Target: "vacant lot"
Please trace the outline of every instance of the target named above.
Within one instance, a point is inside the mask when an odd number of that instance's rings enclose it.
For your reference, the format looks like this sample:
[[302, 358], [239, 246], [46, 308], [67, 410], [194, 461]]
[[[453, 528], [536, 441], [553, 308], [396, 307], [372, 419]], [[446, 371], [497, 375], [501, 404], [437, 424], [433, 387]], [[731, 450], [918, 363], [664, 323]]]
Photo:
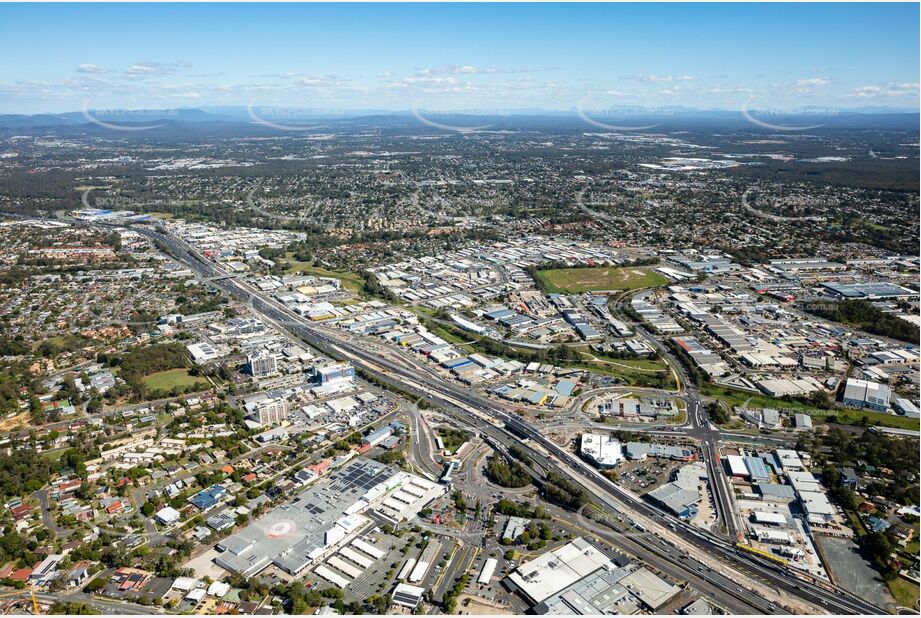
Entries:
[[301, 262], [294, 259], [292, 252], [286, 252], [284, 260], [281, 261], [289, 271], [320, 277], [326, 277], [339, 279], [343, 288], [353, 293], [360, 293], [363, 284], [363, 280], [359, 274], [350, 272], [329, 270], [306, 262]]
[[609, 268], [575, 268], [544, 270], [537, 272], [539, 282], [548, 293], [578, 293], [592, 291], [621, 290], [627, 290], [664, 285], [669, 282], [666, 278], [654, 272], [642, 268], [624, 267], [613, 267]]
[[199, 384], [202, 389], [207, 388], [207, 382], [202, 378], [190, 375], [187, 369], [181, 368], [177, 368], [158, 372], [145, 376], [142, 380], [149, 390], [153, 392], [160, 391], [170, 391], [174, 386], [187, 387]]

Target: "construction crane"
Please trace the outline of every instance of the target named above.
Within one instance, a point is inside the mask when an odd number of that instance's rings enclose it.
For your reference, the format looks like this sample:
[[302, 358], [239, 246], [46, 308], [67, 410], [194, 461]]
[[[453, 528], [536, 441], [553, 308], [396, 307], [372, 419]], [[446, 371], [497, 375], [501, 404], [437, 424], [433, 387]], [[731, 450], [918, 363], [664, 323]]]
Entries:
[[[31, 598], [32, 605], [33, 609], [33, 615], [39, 615], [40, 613], [38, 603], [35, 595], [34, 588], [29, 587], [27, 591]], [[13, 597], [19, 597], [23, 595], [26, 591], [16, 591], [18, 592], [0, 594], [0, 598]]]

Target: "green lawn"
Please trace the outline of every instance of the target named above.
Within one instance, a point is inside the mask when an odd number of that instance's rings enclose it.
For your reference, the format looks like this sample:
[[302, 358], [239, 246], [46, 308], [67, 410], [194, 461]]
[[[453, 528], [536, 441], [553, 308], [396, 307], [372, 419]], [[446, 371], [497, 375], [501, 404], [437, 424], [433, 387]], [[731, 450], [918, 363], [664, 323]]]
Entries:
[[185, 387], [199, 385], [203, 389], [208, 387], [207, 381], [200, 377], [190, 375], [188, 370], [184, 368], [178, 368], [158, 372], [145, 376], [142, 380], [147, 387], [152, 391], [169, 391], [176, 386]]
[[468, 433], [463, 431], [447, 427], [437, 427], [435, 433], [441, 438], [446, 450], [455, 453], [470, 437]]
[[[598, 361], [594, 361], [587, 357], [585, 361], [575, 362], [561, 361], [559, 365], [572, 368], [584, 368], [600, 374], [608, 375], [619, 379], [632, 386], [655, 387], [674, 389], [675, 385], [673, 377], [666, 364], [663, 360], [640, 359], [610, 359], [598, 355]], [[660, 377], [665, 376], [665, 382], [660, 384]]]
[[874, 425], [901, 429], [914, 430], [919, 430], [919, 419], [915, 419], [863, 410], [837, 408], [828, 410], [815, 408], [801, 401], [788, 401], [711, 384], [701, 385], [700, 391], [704, 395], [720, 399], [730, 406], [742, 406], [748, 401], [748, 406], [752, 408], [778, 408], [791, 410], [807, 414], [817, 419], [822, 420], [830, 416], [837, 416], [837, 422], [842, 424], [857, 425], [861, 424], [865, 416], [870, 427]]
[[537, 272], [537, 276], [542, 287], [549, 293], [578, 293], [591, 291], [628, 290], [665, 285], [669, 282], [665, 277], [647, 269], [632, 267], [617, 267], [605, 268], [575, 268], [544, 270]]
[[356, 273], [344, 271], [335, 271], [316, 266], [310, 263], [297, 261], [293, 258], [293, 254], [289, 252], [282, 261], [290, 271], [321, 277], [326, 277], [335, 278], [340, 280], [344, 289], [357, 294], [361, 291], [364, 282], [361, 276]]
[[901, 577], [897, 577], [887, 583], [889, 589], [899, 606], [913, 609], [917, 609], [917, 605], [919, 597], [919, 589], [917, 585], [908, 581]]

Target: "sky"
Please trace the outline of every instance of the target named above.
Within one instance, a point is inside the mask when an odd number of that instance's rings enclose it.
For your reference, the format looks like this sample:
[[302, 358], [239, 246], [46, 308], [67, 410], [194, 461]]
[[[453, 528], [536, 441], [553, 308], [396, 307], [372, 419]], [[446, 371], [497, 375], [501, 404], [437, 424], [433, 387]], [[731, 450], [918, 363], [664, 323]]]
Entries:
[[585, 110], [629, 107], [786, 111], [805, 107], [835, 110], [878, 107], [919, 108], [919, 4], [889, 4], [333, 4], [0, 4], [0, 113], [46, 113], [91, 110], [167, 109], [228, 105], [272, 109], [277, 116], [288, 110], [409, 110], [458, 111]]

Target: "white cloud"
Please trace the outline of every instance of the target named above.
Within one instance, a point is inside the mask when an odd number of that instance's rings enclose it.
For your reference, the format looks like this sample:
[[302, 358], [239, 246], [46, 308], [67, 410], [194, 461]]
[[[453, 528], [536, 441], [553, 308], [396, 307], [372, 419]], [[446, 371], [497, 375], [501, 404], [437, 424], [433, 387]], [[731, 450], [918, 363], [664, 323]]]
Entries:
[[77, 67], [76, 71], [82, 73], [93, 74], [106, 73], [111, 71], [102, 68], [94, 64], [81, 64]]
[[693, 76], [689, 75], [666, 75], [644, 74], [639, 74], [630, 78], [640, 81], [651, 83], [667, 83], [691, 81], [697, 79]]
[[178, 69], [182, 65], [178, 63], [138, 62], [136, 62], [126, 69], [125, 73], [132, 76], [153, 76], [168, 75], [177, 73]]
[[905, 82], [890, 82], [884, 85], [868, 85], [855, 88], [848, 96], [859, 98], [880, 98], [903, 97], [917, 97], [919, 94], [919, 83]]
[[830, 85], [832, 82], [832, 80], [827, 78], [818, 77], [816, 78], [809, 78], [801, 79], [797, 80], [796, 85], [802, 87], [818, 87]]

